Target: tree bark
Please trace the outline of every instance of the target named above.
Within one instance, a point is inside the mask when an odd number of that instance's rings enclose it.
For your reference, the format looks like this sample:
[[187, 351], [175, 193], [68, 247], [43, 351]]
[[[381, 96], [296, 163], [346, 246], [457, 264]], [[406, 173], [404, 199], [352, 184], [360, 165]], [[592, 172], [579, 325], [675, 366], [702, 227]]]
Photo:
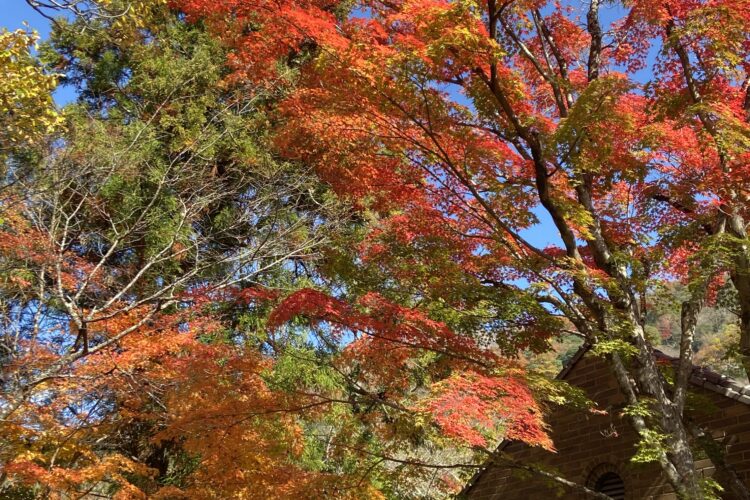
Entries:
[[734, 443], [731, 437], [724, 438], [720, 444], [696, 425], [690, 425], [689, 430], [696, 443], [706, 454], [710, 459], [716, 470], [715, 478], [725, 490], [732, 493], [733, 497], [742, 500], [750, 500], [750, 491], [739, 477], [736, 471], [731, 465], [726, 462], [726, 450]]
[[[641, 327], [637, 325], [634, 329], [636, 339], [641, 339], [638, 346], [639, 351], [636, 357], [638, 364], [635, 370], [637, 387], [655, 400], [657, 416], [662, 432], [669, 436], [668, 448], [660, 454], [659, 463], [668, 480], [680, 498], [693, 500], [703, 498], [695, 468], [695, 464], [687, 430], [676, 408], [667, 396], [663, 386], [662, 378], [654, 361], [653, 352], [645, 341]], [[612, 356], [616, 378], [629, 405], [638, 403], [639, 399], [625, 363], [617, 353]], [[632, 416], [631, 421], [639, 435], [649, 428], [643, 417]]]

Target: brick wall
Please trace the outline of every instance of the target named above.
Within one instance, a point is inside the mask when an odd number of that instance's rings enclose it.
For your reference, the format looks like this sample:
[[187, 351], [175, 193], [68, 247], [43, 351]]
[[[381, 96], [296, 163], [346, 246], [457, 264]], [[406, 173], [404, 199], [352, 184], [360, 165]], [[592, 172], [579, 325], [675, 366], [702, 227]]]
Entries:
[[[624, 402], [610, 369], [603, 359], [589, 354], [577, 361], [564, 377], [569, 383], [582, 388], [599, 407], [608, 411], [608, 415], [596, 415], [559, 408], [551, 412], [547, 419], [557, 453], [551, 453], [512, 442], [503, 449], [519, 459], [554, 468], [564, 477], [580, 484], [586, 484], [605, 470], [616, 471], [625, 483], [626, 499], [638, 500], [645, 499], [667, 500], [676, 498], [656, 464], [633, 464], [628, 460], [634, 455], [637, 435], [625, 418], [619, 415]], [[727, 460], [737, 471], [745, 484], [750, 484], [750, 406], [701, 387], [693, 386], [691, 416], [699, 424], [709, 429], [716, 438], [734, 435], [734, 443], [729, 449]], [[577, 493], [560, 489], [557, 485], [526, 473], [519, 473], [507, 468], [490, 466], [476, 478], [466, 493], [467, 498], [482, 500], [498, 499], [509, 500], [519, 499], [586, 498]], [[710, 460], [698, 458], [702, 474], [712, 475], [713, 471]], [[735, 498], [729, 493], [724, 493], [723, 498]]]

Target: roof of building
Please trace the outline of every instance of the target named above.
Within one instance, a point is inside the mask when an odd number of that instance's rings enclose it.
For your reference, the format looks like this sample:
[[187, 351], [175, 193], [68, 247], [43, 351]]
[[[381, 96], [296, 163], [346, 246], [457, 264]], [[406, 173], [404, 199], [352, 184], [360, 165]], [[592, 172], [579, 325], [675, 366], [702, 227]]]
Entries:
[[[744, 384], [730, 377], [718, 373], [704, 366], [693, 366], [692, 372], [689, 381], [694, 385], [722, 395], [746, 404], [750, 405], [750, 384]], [[576, 353], [556, 377], [557, 379], [564, 380], [573, 368], [584, 356], [592, 347], [588, 344], [584, 344]], [[667, 354], [657, 349], [653, 349], [657, 363], [670, 364], [676, 369], [679, 362], [679, 358]]]

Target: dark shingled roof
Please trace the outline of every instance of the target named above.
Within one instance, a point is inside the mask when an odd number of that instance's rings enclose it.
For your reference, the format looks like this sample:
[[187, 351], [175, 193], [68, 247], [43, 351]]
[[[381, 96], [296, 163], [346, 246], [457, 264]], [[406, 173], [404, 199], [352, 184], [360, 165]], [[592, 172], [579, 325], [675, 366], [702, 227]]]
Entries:
[[[742, 403], [750, 405], [750, 384], [743, 384], [736, 380], [725, 375], [720, 374], [706, 367], [700, 366], [693, 366], [692, 372], [689, 380], [692, 384], [722, 395]], [[666, 354], [658, 350], [654, 350], [657, 361], [670, 364], [676, 369], [679, 362], [678, 358]]]
[[[730, 377], [718, 373], [704, 366], [694, 366], [689, 380], [692, 384], [746, 404], [750, 405], [750, 384], [744, 384]], [[564, 380], [573, 368], [592, 347], [585, 343], [576, 353], [556, 377], [557, 379]], [[665, 364], [670, 364], [676, 369], [679, 363], [679, 358], [668, 355], [660, 350], [654, 349], [655, 358], [658, 363]]]

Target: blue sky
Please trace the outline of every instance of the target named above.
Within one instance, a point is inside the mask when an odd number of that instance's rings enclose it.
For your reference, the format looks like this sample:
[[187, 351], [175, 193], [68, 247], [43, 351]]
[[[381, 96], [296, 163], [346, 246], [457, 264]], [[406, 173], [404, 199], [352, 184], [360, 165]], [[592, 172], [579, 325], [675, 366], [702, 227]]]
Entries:
[[1, 25], [11, 30], [22, 27], [22, 23], [26, 21], [43, 36], [46, 36], [49, 31], [49, 22], [30, 7], [22, 0], [7, 0], [0, 10], [0, 25]]
[[26, 4], [24, 0], [8, 0], [0, 9], [0, 26], [12, 30], [23, 27], [23, 22], [27, 22], [31, 27], [39, 32], [45, 38], [49, 32], [49, 21], [43, 17]]

